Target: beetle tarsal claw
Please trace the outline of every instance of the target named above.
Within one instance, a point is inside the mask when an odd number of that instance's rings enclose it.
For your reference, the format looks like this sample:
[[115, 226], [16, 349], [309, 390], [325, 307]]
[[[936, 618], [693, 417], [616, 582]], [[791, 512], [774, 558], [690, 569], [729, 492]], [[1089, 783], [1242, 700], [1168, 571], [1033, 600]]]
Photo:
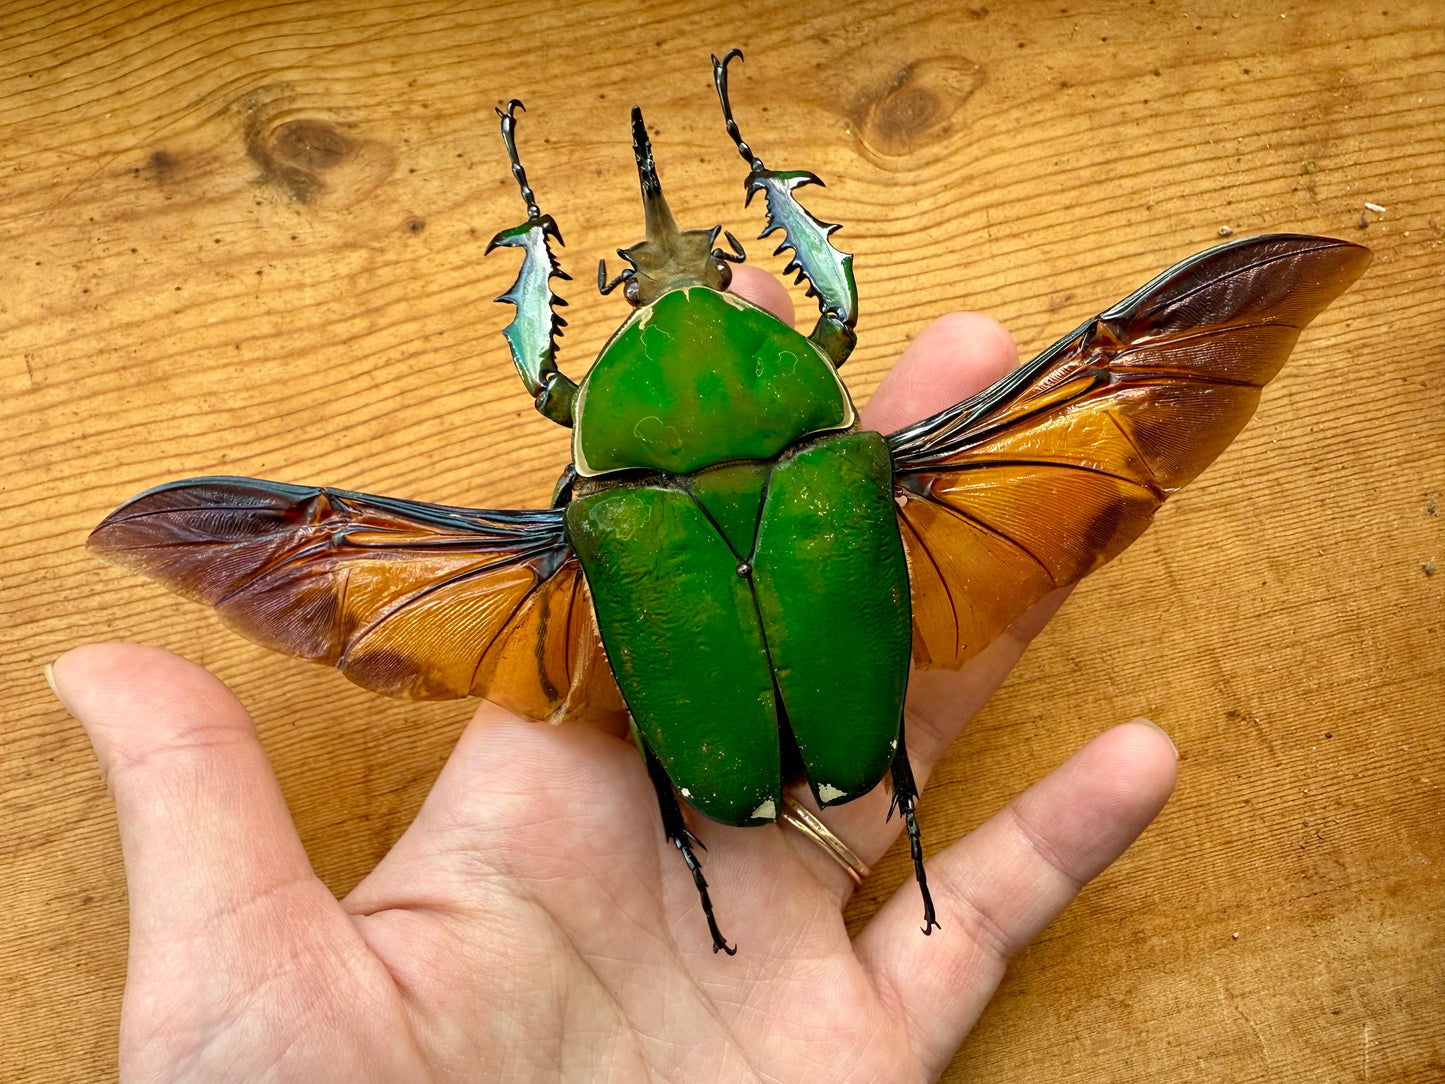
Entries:
[[692, 877], [709, 930], [714, 954], [720, 951], [732, 956], [737, 952], [736, 946], [729, 944], [721, 933], [714, 914], [707, 883], [692, 846], [707, 849], [689, 828], [670, 779], [657, 756], [634, 730], [634, 739], [643, 753], [651, 783], [658, 801], [665, 836], [681, 856]]
[[940, 928], [928, 884], [924, 865], [920, 831], [915, 813], [918, 792], [909, 761], [901, 723], [891, 767], [893, 795], [889, 813], [890, 819], [894, 809], [902, 814], [909, 840], [911, 857], [924, 906], [924, 924], [921, 929], [928, 936], [934, 928]]

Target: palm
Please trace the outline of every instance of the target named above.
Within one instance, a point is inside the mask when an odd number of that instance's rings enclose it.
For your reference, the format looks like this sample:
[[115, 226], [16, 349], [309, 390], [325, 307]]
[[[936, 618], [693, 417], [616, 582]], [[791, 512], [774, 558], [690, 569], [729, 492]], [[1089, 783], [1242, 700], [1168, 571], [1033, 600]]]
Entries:
[[[55, 665], [57, 690], [90, 732], [117, 801], [132, 898], [131, 964], [122, 1029], [122, 1073], [135, 1078], [363, 1080], [450, 1079], [900, 1079], [937, 1076], [986, 1002], [1008, 958], [1147, 825], [1173, 785], [1173, 755], [1162, 736], [1142, 725], [1111, 730], [981, 828], [929, 862], [942, 929], [924, 939], [918, 890], [911, 882], [851, 941], [840, 914], [852, 884], [843, 868], [787, 826], [739, 829], [698, 821], [705, 868], [724, 933], [740, 947], [737, 957], [714, 955], [689, 874], [662, 834], [644, 765], [626, 737], [594, 726], [540, 727], [485, 704], [470, 725], [414, 823], [373, 873], [339, 903], [311, 872], [251, 725], [230, 695], [200, 669], [157, 650], [109, 645], [76, 650]], [[982, 319], [937, 326], [919, 338], [871, 406], [874, 424], [888, 429], [984, 386], [1014, 359]], [[940, 752], [998, 683], [1059, 600], [1049, 599], [959, 673], [916, 675], [908, 713], [910, 750], [920, 785]], [[827, 813], [828, 826], [871, 863], [898, 831], [882, 791]], [[946, 339], [983, 335], [956, 346], [952, 369], [941, 355]]]

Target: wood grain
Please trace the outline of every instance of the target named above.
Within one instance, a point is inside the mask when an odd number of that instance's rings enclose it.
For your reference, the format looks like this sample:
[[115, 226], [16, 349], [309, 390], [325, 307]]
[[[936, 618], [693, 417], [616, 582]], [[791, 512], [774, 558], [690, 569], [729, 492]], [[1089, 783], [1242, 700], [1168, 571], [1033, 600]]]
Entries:
[[[1033, 350], [1223, 232], [1310, 231], [1363, 240], [1377, 252], [1368, 276], [1315, 324], [1240, 441], [1128, 553], [1083, 586], [938, 770], [922, 807], [930, 849], [958, 836], [1098, 730], [1141, 713], [1167, 727], [1183, 749], [1180, 789], [1156, 825], [1019, 959], [950, 1076], [991, 1081], [1425, 1081], [1445, 1076], [1442, 742], [1442, 362], [1445, 358], [1445, 74], [1437, 5], [1255, 4], [1204, 16], [1179, 3], [858, 4], [813, 15], [785, 3], [474, 6], [441, 3], [98, 2], [0, 6], [0, 702], [0, 878], [6, 886], [0, 957], [0, 1077], [10, 1082], [111, 1079], [127, 943], [125, 890], [112, 811], [83, 734], [48, 695], [40, 669], [64, 648], [109, 635], [163, 644], [214, 668], [252, 708], [318, 872], [343, 893], [383, 854], [416, 809], [469, 709], [377, 701], [335, 675], [239, 643], [209, 615], [85, 556], [84, 532], [122, 498], [171, 477], [230, 472], [491, 508], [540, 506], [567, 457], [566, 435], [531, 411], [498, 337], [513, 261], [481, 259], [486, 238], [520, 216], [490, 107], [523, 98], [528, 176], [564, 232], [571, 283], [562, 368], [579, 376], [621, 314], [585, 284], [597, 259], [639, 234], [625, 108], [643, 103], [677, 217], [757, 233], [711, 94], [708, 52], [744, 47], [733, 91], [743, 129], [776, 166], [814, 169], [830, 183], [810, 201], [854, 252], [864, 313], [848, 379], [861, 399], [928, 320], [958, 307], [995, 313]], [[859, 923], [906, 873], [894, 852], [849, 909]]]

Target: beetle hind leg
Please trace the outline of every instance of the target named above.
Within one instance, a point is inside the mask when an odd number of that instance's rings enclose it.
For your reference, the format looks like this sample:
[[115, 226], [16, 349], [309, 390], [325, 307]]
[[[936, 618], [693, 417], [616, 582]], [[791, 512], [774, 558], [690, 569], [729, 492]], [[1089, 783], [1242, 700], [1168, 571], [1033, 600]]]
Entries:
[[706, 881], [693, 847], [704, 847], [688, 828], [670, 779], [659, 760], [645, 742], [639, 742], [644, 752], [649, 776], [656, 794], [666, 838], [675, 846], [691, 873], [712, 938], [714, 954], [721, 951], [729, 955], [736, 954], [736, 946], [729, 945], [721, 933], [715, 918]]
[[901, 722], [898, 743], [891, 767], [893, 793], [888, 818], [897, 812], [902, 814], [908, 835], [916, 879], [920, 889], [924, 906], [924, 923], [921, 931], [927, 936], [936, 928], [941, 928], [937, 921], [924, 867], [920, 832], [915, 814], [918, 790], [907, 754]]

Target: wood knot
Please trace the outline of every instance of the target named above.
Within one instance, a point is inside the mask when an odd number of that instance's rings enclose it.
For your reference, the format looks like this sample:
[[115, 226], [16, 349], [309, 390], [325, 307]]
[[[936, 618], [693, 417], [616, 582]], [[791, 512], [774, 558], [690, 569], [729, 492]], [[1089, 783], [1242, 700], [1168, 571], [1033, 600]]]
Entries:
[[356, 145], [352, 139], [330, 124], [319, 120], [303, 118], [285, 122], [277, 126], [271, 133], [269, 150], [276, 160], [292, 167], [319, 173], [333, 168], [354, 153]]
[[896, 170], [916, 167], [918, 153], [944, 141], [960, 127], [957, 114], [966, 100], [983, 81], [982, 67], [963, 57], [942, 56], [913, 61], [899, 70], [885, 87], [864, 94], [854, 111], [855, 130], [864, 153], [877, 165]]
[[273, 124], [260, 124], [247, 135], [247, 153], [262, 169], [262, 182], [278, 186], [299, 203], [309, 203], [327, 187], [323, 174], [335, 169], [356, 154], [357, 142], [331, 123], [311, 118], [296, 118]]
[[348, 204], [370, 193], [392, 173], [396, 159], [386, 144], [357, 136], [354, 126], [294, 107], [291, 87], [278, 85], [256, 89], [236, 104], [242, 119], [242, 136], [247, 156], [261, 168], [259, 183], [272, 187], [298, 203], [311, 203], [326, 195], [328, 202]]

